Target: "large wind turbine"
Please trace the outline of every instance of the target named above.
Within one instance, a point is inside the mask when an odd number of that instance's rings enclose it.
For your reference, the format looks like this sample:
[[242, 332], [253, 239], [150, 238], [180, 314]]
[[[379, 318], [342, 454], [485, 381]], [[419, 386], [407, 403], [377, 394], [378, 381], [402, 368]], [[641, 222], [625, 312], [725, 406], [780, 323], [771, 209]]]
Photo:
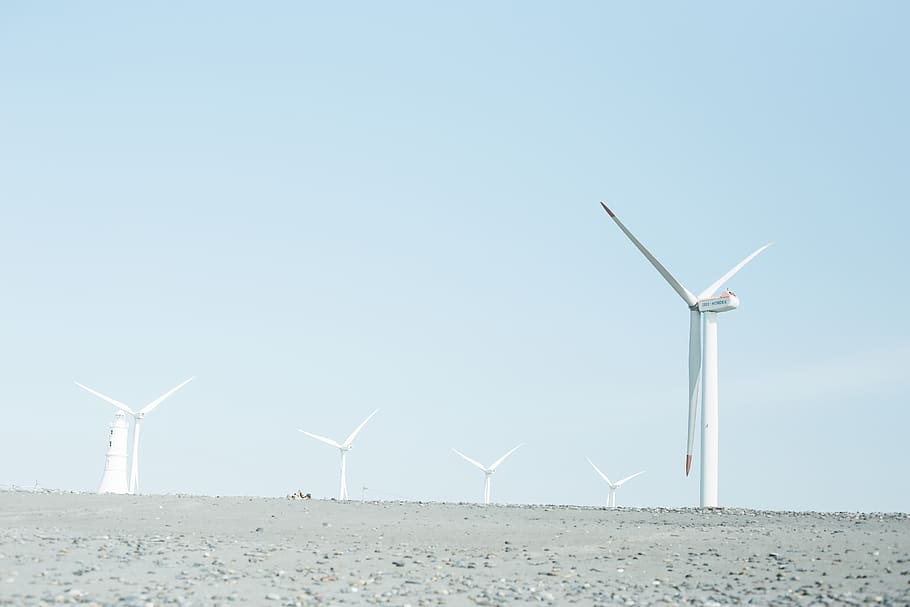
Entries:
[[134, 421], [131, 469], [129, 484], [129, 494], [135, 494], [138, 489], [138, 452], [141, 420], [165, 400], [196, 377], [191, 377], [137, 411], [135, 411], [126, 405], [112, 398], [98, 392], [78, 382], [74, 381], [77, 386], [98, 397], [133, 417]]
[[641, 471], [620, 480], [614, 483], [588, 458], [586, 458], [589, 463], [603, 480], [608, 484], [609, 488], [607, 507], [615, 507], [615, 491], [628, 481], [644, 473], [646, 471]]
[[348, 495], [346, 481], [346, 458], [347, 452], [351, 450], [353, 442], [359, 433], [371, 418], [380, 411], [376, 409], [351, 433], [343, 443], [339, 443], [331, 439], [319, 436], [303, 430], [299, 429], [298, 430], [308, 436], [339, 449], [341, 453], [341, 474], [340, 483], [339, 500], [348, 500]]
[[452, 448], [452, 451], [476, 467], [485, 473], [484, 497], [484, 504], [489, 504], [491, 497], [491, 479], [497, 468], [508, 457], [525, 444], [523, 443], [513, 448], [488, 467], [484, 466], [475, 460]]
[[[686, 476], [690, 471], [699, 394], [703, 397], [702, 426], [700, 501], [702, 507], [716, 507], [718, 503], [718, 365], [717, 342], [717, 313], [737, 309], [740, 300], [728, 289], [718, 297], [712, 297], [718, 289], [756, 256], [773, 243], [768, 243], [753, 252], [703, 291], [696, 297], [672, 276], [669, 272], [634, 236], [602, 201], [603, 208], [625, 234], [685, 302], [690, 310], [689, 369], [689, 408], [686, 456]], [[704, 342], [702, 345], [702, 329], [704, 333]]]

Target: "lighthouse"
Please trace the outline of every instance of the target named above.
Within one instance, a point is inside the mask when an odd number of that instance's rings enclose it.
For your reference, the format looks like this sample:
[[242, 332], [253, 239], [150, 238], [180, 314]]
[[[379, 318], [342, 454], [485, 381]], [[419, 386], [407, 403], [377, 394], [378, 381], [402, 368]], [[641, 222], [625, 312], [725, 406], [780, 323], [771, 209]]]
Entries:
[[107, 448], [104, 473], [98, 493], [107, 493], [124, 494], [128, 493], [127, 472], [127, 463], [128, 453], [127, 448], [129, 427], [124, 412], [118, 410], [113, 421], [110, 425], [108, 450]]

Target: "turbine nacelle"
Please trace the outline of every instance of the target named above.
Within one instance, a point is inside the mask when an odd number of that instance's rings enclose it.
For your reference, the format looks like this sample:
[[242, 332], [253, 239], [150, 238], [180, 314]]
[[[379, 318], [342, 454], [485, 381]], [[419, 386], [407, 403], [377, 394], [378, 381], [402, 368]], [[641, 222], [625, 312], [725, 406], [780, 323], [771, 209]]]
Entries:
[[698, 312], [723, 312], [735, 310], [739, 305], [739, 298], [731, 291], [727, 290], [719, 296], [699, 299], [697, 306]]

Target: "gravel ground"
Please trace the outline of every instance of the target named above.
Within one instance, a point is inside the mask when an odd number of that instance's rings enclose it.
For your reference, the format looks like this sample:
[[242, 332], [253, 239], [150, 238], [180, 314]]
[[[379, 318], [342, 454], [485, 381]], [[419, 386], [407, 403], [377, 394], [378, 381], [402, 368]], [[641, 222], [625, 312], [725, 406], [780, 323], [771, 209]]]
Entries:
[[397, 502], [346, 502], [236, 497], [161, 496], [118, 496], [0, 491], [0, 605], [229, 605], [241, 602], [266, 605], [369, 604], [408, 605], [744, 605], [910, 605], [910, 514], [888, 514], [766, 512], [736, 509], [694, 510], [581, 508], [568, 506], [510, 506]]

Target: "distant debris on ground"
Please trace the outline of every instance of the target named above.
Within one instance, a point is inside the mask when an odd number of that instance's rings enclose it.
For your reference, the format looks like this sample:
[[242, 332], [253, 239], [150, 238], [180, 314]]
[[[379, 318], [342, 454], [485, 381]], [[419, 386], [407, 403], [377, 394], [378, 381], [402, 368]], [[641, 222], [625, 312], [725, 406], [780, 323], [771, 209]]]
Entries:
[[300, 490], [287, 496], [288, 499], [312, 499], [311, 493], [304, 493]]
[[59, 494], [66, 493], [70, 494], [75, 493], [85, 493], [81, 491], [76, 491], [56, 489], [48, 488], [40, 486], [36, 480], [35, 486], [22, 486], [14, 484], [0, 484], [0, 491], [5, 492], [17, 492], [40, 493], [51, 494], [49, 493]]

